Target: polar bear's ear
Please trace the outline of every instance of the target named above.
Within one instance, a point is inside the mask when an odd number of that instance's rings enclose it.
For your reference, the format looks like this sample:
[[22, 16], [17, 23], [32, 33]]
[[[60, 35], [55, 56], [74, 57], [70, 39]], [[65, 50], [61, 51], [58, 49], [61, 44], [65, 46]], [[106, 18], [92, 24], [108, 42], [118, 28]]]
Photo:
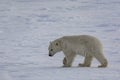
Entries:
[[52, 44], [51, 40], [49, 43]]

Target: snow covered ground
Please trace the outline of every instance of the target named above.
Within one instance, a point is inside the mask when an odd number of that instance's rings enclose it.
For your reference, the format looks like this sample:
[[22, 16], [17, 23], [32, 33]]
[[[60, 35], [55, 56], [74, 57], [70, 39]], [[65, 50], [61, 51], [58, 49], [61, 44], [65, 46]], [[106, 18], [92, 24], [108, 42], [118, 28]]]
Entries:
[[[120, 78], [120, 0], [0, 0], [0, 80], [119, 80]], [[69, 68], [62, 68], [62, 60], [64, 56], [62, 52], [57, 54], [53, 57], [52, 58], [48, 56], [48, 49], [49, 41], [53, 40], [60, 37], [67, 35], [80, 35], [83, 34], [87, 34], [92, 35], [97, 37], [103, 42], [104, 48], [104, 53], [107, 58], [108, 58], [109, 64], [107, 68], [97, 68], [98, 64], [99, 64], [95, 58], [92, 64], [92, 67], [88, 68], [77, 67], [78, 63], [83, 62], [84, 57], [77, 56], [74, 63], [73, 62], [73, 67]]]

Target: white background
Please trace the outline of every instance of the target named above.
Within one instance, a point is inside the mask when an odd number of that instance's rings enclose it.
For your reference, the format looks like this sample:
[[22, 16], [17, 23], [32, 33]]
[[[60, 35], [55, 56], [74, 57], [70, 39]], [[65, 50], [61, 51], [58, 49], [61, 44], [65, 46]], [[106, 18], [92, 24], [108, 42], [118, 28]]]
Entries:
[[[0, 80], [119, 80], [120, 78], [120, 0], [0, 0]], [[62, 52], [61, 52], [57, 54], [53, 57], [52, 58], [48, 56], [48, 50], [49, 42], [56, 39], [57, 38], [68, 35], [80, 35], [83, 34], [87, 34], [95, 36], [99, 38], [102, 42], [104, 46], [104, 55], [107, 57], [109, 64], [107, 68], [96, 68], [99, 64], [97, 60], [95, 59], [93, 60], [91, 68], [87, 68], [77, 67], [78, 64], [83, 62], [84, 57], [77, 56], [73, 64], [73, 67], [69, 68], [62, 68], [62, 60], [64, 56]]]

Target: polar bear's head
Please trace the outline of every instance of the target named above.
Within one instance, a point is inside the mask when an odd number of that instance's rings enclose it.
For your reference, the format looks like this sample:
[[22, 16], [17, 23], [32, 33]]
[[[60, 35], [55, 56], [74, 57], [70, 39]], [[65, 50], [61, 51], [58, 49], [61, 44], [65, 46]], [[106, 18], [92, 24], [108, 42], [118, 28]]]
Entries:
[[51, 41], [48, 49], [49, 51], [49, 56], [51, 56], [51, 57], [58, 52], [60, 52], [62, 50], [61, 45], [61, 41], [58, 39], [56, 40], [52, 42]]

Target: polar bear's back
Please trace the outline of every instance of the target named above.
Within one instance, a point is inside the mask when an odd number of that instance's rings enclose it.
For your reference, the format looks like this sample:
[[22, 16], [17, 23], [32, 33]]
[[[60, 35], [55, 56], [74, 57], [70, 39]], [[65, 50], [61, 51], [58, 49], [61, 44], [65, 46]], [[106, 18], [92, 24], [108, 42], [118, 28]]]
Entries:
[[77, 42], [77, 43], [82, 41], [85, 42], [96, 42], [101, 44], [101, 41], [100, 43], [99, 39], [96, 38], [96, 37], [88, 35], [79, 35], [77, 36], [66, 36], [62, 37], [63, 39], [73, 43]]
[[100, 40], [95, 37], [88, 35], [79, 35], [77, 36], [65, 36], [61, 38], [68, 44], [68, 45], [73, 47], [74, 49], [77, 48], [75, 49], [82, 48], [87, 48], [98, 52], [102, 52], [103, 51], [102, 48], [103, 50], [101, 42], [99, 41]]

